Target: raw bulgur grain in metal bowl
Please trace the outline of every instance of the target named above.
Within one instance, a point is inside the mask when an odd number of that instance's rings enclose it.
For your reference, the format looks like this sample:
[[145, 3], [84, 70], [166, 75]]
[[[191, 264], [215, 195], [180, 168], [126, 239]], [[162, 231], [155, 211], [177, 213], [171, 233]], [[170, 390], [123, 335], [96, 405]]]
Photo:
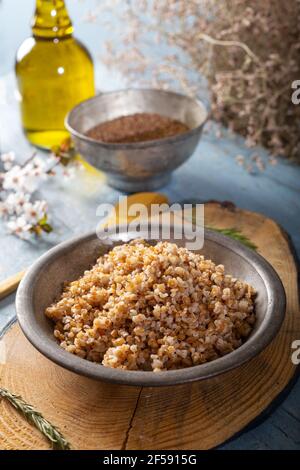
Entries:
[[238, 348], [251, 333], [255, 320], [254, 302], [255, 292], [250, 285], [225, 273], [223, 265], [217, 265], [203, 256], [168, 242], [158, 242], [154, 247], [143, 240], [139, 239], [126, 244], [116, 246], [109, 252], [98, 259], [92, 269], [85, 271], [82, 277], [65, 285], [62, 295], [58, 301], [46, 309], [46, 315], [55, 322], [54, 334], [61, 346], [69, 352], [91, 361], [100, 363], [107, 367], [131, 370], [147, 370], [157, 372], [199, 365], [225, 355]]

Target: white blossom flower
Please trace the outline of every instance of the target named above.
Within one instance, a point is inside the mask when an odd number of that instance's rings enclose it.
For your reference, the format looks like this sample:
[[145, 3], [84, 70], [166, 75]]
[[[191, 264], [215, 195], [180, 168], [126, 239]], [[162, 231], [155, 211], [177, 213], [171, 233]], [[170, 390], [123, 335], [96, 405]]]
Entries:
[[33, 158], [33, 163], [34, 167], [39, 168], [45, 169], [46, 167], [45, 161], [48, 159], [42, 159], [41, 157], [37, 156], [35, 156], [34, 160]]
[[27, 172], [23, 173], [23, 177], [22, 181], [20, 185], [20, 189], [31, 194], [35, 192], [38, 188], [39, 186], [40, 178], [34, 174], [33, 170], [32, 172]]
[[[5, 171], [0, 172], [0, 218], [4, 219], [7, 227], [10, 232], [19, 237], [25, 239], [29, 238], [32, 234], [39, 234], [43, 232], [49, 233], [52, 229], [51, 225], [48, 222], [48, 209], [46, 201], [42, 200], [33, 200], [33, 194], [43, 181], [48, 178], [55, 166], [60, 162], [60, 158], [54, 157], [41, 158], [33, 155], [27, 159], [24, 165], [14, 164], [15, 156], [13, 152], [9, 152], [0, 156]], [[72, 168], [69, 173], [72, 174]]]
[[47, 210], [47, 206], [46, 201], [35, 201], [34, 203], [28, 202], [24, 204], [23, 212], [23, 216], [27, 223], [31, 224], [31, 226], [36, 225], [44, 216]]
[[47, 179], [47, 174], [48, 166], [47, 162], [48, 158], [46, 161], [42, 159], [39, 157], [35, 157], [32, 161], [28, 162], [28, 163], [24, 168], [24, 174], [25, 176], [29, 175], [30, 176], [39, 177], [44, 180]]
[[3, 165], [4, 170], [5, 168], [5, 171], [7, 171], [11, 169], [13, 165], [13, 163], [8, 161], [9, 162], [5, 162]]
[[10, 170], [12, 168], [14, 160], [15, 160], [15, 153], [11, 151], [12, 152], [3, 153], [0, 158], [3, 163], [3, 166], [6, 171]]
[[24, 217], [21, 216], [14, 219], [9, 220], [6, 225], [10, 232], [18, 236], [23, 239], [27, 239], [30, 235], [30, 229], [33, 227], [29, 224], [28, 224]]
[[23, 192], [19, 192], [15, 193], [11, 192], [7, 197], [5, 201], [6, 204], [8, 208], [10, 214], [15, 214], [19, 215], [22, 213], [24, 205], [29, 202], [30, 198], [30, 194], [27, 194]]
[[7, 206], [6, 202], [0, 201], [0, 218], [4, 218], [8, 217], [9, 213], [9, 210]]
[[23, 186], [24, 182], [24, 176], [22, 172], [22, 168], [18, 165], [15, 165], [15, 166], [5, 173], [3, 179], [3, 189], [7, 190], [11, 190], [18, 191]]

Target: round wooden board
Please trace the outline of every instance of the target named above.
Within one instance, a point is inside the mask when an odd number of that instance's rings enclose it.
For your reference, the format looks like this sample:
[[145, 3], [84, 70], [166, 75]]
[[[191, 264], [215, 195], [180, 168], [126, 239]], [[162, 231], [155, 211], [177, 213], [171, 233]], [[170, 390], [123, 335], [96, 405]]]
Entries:
[[[234, 227], [239, 229], [257, 245], [261, 254], [272, 264], [282, 279], [287, 295], [287, 313], [282, 329], [271, 345], [257, 357], [243, 366], [220, 377], [188, 385], [163, 388], [135, 388], [96, 382], [76, 375], [52, 363], [35, 350], [24, 337], [17, 325], [13, 326], [2, 339], [6, 352], [6, 363], [0, 366], [0, 385], [21, 396], [39, 410], [46, 418], [59, 427], [74, 449], [210, 449], [222, 443], [241, 430], [263, 412], [283, 390], [295, 374], [295, 368], [291, 360], [291, 343], [300, 337], [300, 322], [296, 263], [287, 236], [275, 222], [259, 214], [222, 206], [216, 203], [208, 203], [205, 210], [205, 224], [214, 227]], [[26, 421], [4, 399], [0, 403], [0, 449], [49, 449], [49, 444], [37, 430]]]

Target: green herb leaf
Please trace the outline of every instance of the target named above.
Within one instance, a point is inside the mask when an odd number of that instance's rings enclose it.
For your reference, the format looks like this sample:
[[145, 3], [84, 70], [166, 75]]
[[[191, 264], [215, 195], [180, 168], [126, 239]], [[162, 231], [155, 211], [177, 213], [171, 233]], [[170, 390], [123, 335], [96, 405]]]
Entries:
[[49, 233], [53, 231], [53, 229], [51, 225], [48, 222], [47, 214], [45, 214], [43, 218], [39, 220], [38, 225], [41, 229], [43, 231], [47, 233]]
[[48, 222], [47, 214], [45, 214], [37, 223], [37, 224], [31, 227], [30, 231], [38, 236], [40, 236], [42, 232], [49, 233], [53, 231], [53, 228]]
[[[238, 241], [246, 246], [251, 249], [256, 251], [257, 250], [257, 246], [239, 230], [238, 229], [233, 227], [224, 229], [215, 227], [208, 226], [204, 226], [210, 230], [215, 231], [231, 238]], [[192, 223], [196, 225], [197, 225], [196, 222], [194, 214], [192, 216]]]
[[53, 227], [50, 224], [46, 223], [42, 225], [41, 224], [41, 228], [44, 232], [49, 233], [53, 231]]
[[208, 229], [215, 231], [231, 238], [238, 241], [243, 244], [249, 248], [253, 250], [257, 250], [257, 246], [250, 240], [244, 235], [243, 236], [242, 232], [235, 228], [222, 229], [213, 227], [207, 226]]
[[70, 450], [70, 445], [57, 428], [44, 418], [41, 413], [35, 410], [34, 407], [28, 404], [19, 396], [13, 394], [4, 388], [0, 388], [0, 396], [10, 402], [11, 405], [15, 408], [31, 423], [51, 442], [53, 449], [60, 450]]
[[47, 220], [47, 216], [46, 214], [38, 221], [38, 225], [42, 226], [42, 225], [46, 224], [48, 219]]

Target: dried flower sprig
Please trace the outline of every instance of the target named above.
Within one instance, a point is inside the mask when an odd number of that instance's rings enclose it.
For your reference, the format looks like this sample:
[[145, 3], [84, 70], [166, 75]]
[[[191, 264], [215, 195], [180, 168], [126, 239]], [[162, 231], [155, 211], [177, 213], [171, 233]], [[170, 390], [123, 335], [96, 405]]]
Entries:
[[12, 406], [16, 409], [32, 424], [50, 441], [53, 448], [59, 450], [70, 450], [70, 445], [58, 429], [43, 417], [41, 413], [36, 410], [33, 406], [25, 402], [21, 397], [14, 394], [3, 388], [0, 388], [0, 397], [7, 400]]
[[203, 76], [207, 79], [212, 96], [212, 113], [214, 118], [245, 137], [247, 146], [251, 147], [257, 144], [267, 147], [273, 155], [282, 155], [300, 162], [300, 106], [291, 104], [291, 83], [300, 78], [300, 2], [296, 0], [285, 2], [281, 0], [222, 0], [192, 0], [188, 2], [181, 0], [130, 0], [132, 2], [101, 0], [93, 13], [93, 22], [97, 16], [102, 23], [106, 11], [122, 22], [122, 45], [119, 40], [107, 42], [105, 54], [102, 58], [108, 66], [118, 68], [128, 81], [145, 85], [168, 88], [178, 87], [188, 94], [203, 95]]

